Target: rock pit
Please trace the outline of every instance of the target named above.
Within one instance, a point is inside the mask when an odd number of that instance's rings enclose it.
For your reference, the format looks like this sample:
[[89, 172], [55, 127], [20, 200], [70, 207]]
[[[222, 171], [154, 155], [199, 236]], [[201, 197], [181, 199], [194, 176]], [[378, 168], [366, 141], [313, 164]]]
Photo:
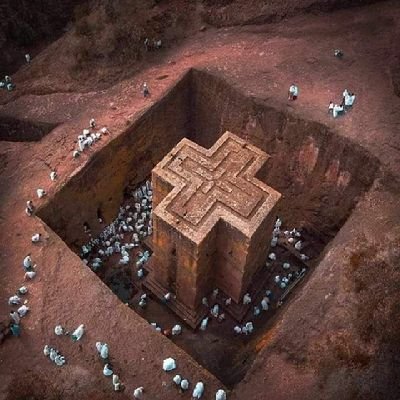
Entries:
[[[379, 162], [365, 150], [318, 123], [301, 119], [267, 106], [235, 90], [225, 81], [211, 74], [198, 70], [190, 70], [164, 97], [133, 124], [128, 120], [126, 130], [93, 156], [86, 167], [74, 174], [65, 186], [39, 209], [37, 215], [78, 254], [87, 237], [82, 227], [83, 222], [87, 222], [96, 236], [105, 226], [98, 221], [99, 211], [108, 225], [115, 217], [121, 204], [127, 201], [126, 188], [135, 187], [149, 177], [152, 169], [184, 136], [207, 149], [225, 132], [229, 130], [272, 156], [256, 177], [282, 194], [278, 212], [286, 228], [300, 228], [307, 247], [305, 251], [311, 258], [310, 269], [317, 268], [318, 259], [345, 222], [361, 197], [370, 187], [379, 169]], [[232, 330], [235, 322], [213, 323], [206, 332], [193, 333], [189, 328], [172, 340], [228, 386], [232, 387], [242, 379], [260, 348], [263, 335], [274, 323], [276, 308], [267, 316], [259, 317], [255, 335], [235, 337]], [[150, 322], [156, 320], [160, 326], [171, 326], [178, 321], [177, 317], [158, 301], [151, 301], [145, 311], [137, 308], [138, 284], [133, 282], [131, 291], [129, 287], [130, 273], [129, 269], [111, 282], [106, 280], [107, 273], [98, 273], [120, 296], [119, 283], [123, 282], [123, 300]], [[293, 257], [287, 253], [281, 255], [287, 259]], [[300, 284], [295, 290], [302, 290]]]

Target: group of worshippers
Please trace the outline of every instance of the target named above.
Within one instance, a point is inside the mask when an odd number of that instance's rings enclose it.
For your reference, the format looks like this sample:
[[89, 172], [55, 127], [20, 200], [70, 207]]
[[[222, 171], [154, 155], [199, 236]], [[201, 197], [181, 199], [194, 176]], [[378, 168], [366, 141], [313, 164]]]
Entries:
[[162, 48], [162, 40], [160, 39], [156, 39], [150, 40], [147, 36], [144, 40], [144, 45], [145, 51], [147, 51], [158, 50]]
[[[27, 299], [23, 300], [23, 297], [28, 294], [28, 287], [22, 285], [16, 292], [16, 293], [9, 298], [8, 303], [11, 307], [17, 307], [17, 309], [12, 309], [10, 313], [10, 332], [15, 336], [20, 336], [21, 330], [20, 323], [22, 318], [28, 313], [30, 309], [27, 305], [28, 301]], [[32, 280], [36, 275], [36, 266], [33, 262], [30, 254], [27, 254], [23, 260], [22, 265], [24, 272], [24, 280]], [[31, 216], [34, 212], [34, 207], [33, 202], [29, 200], [26, 207], [25, 211], [28, 216]], [[41, 233], [34, 233], [31, 238], [32, 243], [38, 243], [41, 239]]]
[[[190, 383], [188, 379], [177, 373], [172, 379], [173, 384], [179, 389], [180, 393], [186, 392], [190, 387]], [[205, 389], [205, 385], [202, 381], [198, 381], [195, 385], [192, 392], [192, 399], [200, 399], [203, 395]], [[177, 366], [176, 360], [170, 357], [163, 360], [163, 364], [162, 368], [166, 373], [176, 370]], [[218, 389], [215, 395], [215, 400], [226, 400], [227, 398], [226, 392], [222, 389]]]
[[[61, 353], [61, 352], [54, 347], [52, 347], [46, 344], [43, 350], [44, 355], [47, 357], [58, 366], [62, 366], [66, 363], [66, 359]], [[54, 330], [55, 335], [60, 336], [65, 335], [70, 336], [73, 342], [79, 341], [82, 337], [85, 331], [85, 328], [83, 324], [81, 324], [71, 333], [70, 333], [64, 329], [61, 325], [57, 325]]]
[[[21, 328], [20, 324], [22, 318], [26, 316], [30, 309], [28, 305], [28, 300], [23, 298], [28, 294], [28, 286], [21, 286], [13, 295], [8, 298], [8, 303], [12, 308], [9, 315], [10, 319], [9, 329], [8, 333], [14, 336], [20, 336], [21, 332]], [[25, 273], [23, 278], [26, 280], [32, 280], [36, 275], [36, 266], [33, 262], [29, 253], [23, 260], [22, 265]], [[32, 215], [34, 209], [32, 201], [27, 201], [26, 213], [28, 209], [30, 213], [27, 215]], [[40, 241], [41, 235], [37, 233], [33, 235], [31, 239], [33, 244]]]
[[[335, 104], [331, 100], [328, 107], [328, 112], [332, 114], [335, 119], [340, 115], [342, 115], [352, 107], [354, 103], [356, 98], [355, 94], [345, 89], [343, 93], [342, 102], [339, 104]], [[288, 99], [293, 101], [297, 99], [299, 94], [299, 89], [296, 84], [292, 84], [289, 89], [289, 94]]]
[[[110, 362], [109, 357], [109, 347], [107, 343], [97, 342], [96, 341], [95, 346], [96, 350], [99, 356], [102, 361], [103, 367], [102, 371], [104, 376], [108, 377], [112, 377], [112, 384], [115, 391], [121, 391], [123, 387], [118, 375], [113, 372], [113, 368]], [[85, 332], [85, 328], [84, 324], [80, 324], [72, 333], [70, 333], [60, 325], [57, 325], [54, 330], [55, 335], [60, 336], [64, 335], [66, 336], [70, 336], [73, 342], [80, 341], [83, 336]], [[66, 359], [57, 349], [46, 344], [43, 350], [44, 355], [47, 357], [58, 366], [62, 366], [66, 363]]]
[[341, 115], [342, 115], [352, 107], [354, 103], [356, 97], [355, 94], [345, 89], [343, 93], [342, 102], [339, 104], [335, 104], [331, 100], [328, 107], [328, 113], [332, 114], [334, 118], [336, 118]]
[[[0, 81], [0, 88], [9, 91], [9, 92], [14, 90], [16, 87], [15, 83], [12, 80], [11, 76], [7, 75], [2, 79]], [[29, 53], [28, 53], [26, 54], [25, 55], [25, 59], [28, 64], [31, 62], [31, 57]]]
[[[202, 319], [199, 330], [204, 331], [207, 329], [210, 319], [213, 318], [219, 322], [223, 322], [226, 318], [224, 313], [217, 301], [223, 302], [226, 307], [230, 306], [232, 302], [232, 298], [227, 298], [223, 299], [221, 298], [217, 299], [219, 293], [219, 289], [217, 288], [213, 290], [211, 297], [212, 306], [209, 310], [209, 315]], [[251, 334], [254, 328], [253, 323], [250, 321], [244, 324], [240, 329], [240, 332], [237, 331], [238, 327], [233, 328], [235, 333], [240, 333]], [[243, 296], [243, 305], [246, 306], [252, 302], [249, 292]], [[203, 297], [202, 302], [203, 306], [209, 308], [209, 300], [207, 297]]]
[[23, 299], [28, 292], [28, 288], [25, 286], [21, 286], [16, 292], [15, 294], [11, 296], [8, 300], [8, 305], [12, 307], [9, 315], [10, 317], [10, 321], [8, 325], [8, 329], [9, 329], [7, 333], [17, 337], [20, 336], [21, 330], [20, 324], [23, 317], [29, 312], [29, 308], [27, 305], [28, 301]]
[[[82, 250], [80, 255], [84, 263], [88, 265], [92, 270], [97, 271], [103, 264], [107, 260], [114, 255], [119, 255], [119, 265], [128, 265], [132, 258], [131, 251], [140, 247], [142, 240], [151, 235], [153, 230], [152, 223], [152, 204], [153, 194], [151, 182], [148, 180], [129, 193], [129, 197], [128, 204], [120, 206], [117, 217], [108, 225], [103, 229], [99, 236], [95, 238], [91, 237], [91, 233], [90, 226], [84, 222], [84, 229], [90, 238], [89, 242], [82, 246]], [[149, 251], [140, 251], [137, 255], [135, 266], [137, 275], [140, 280], [144, 275], [143, 267], [150, 257]], [[99, 222], [103, 221], [100, 215]]]
[[[8, 300], [8, 304], [12, 307], [18, 308], [10, 310], [10, 319], [9, 332], [15, 336], [20, 336], [21, 332], [21, 328], [20, 324], [21, 320], [30, 310], [29, 306], [27, 306], [28, 300], [22, 298], [28, 294], [28, 286], [21, 286]], [[27, 254], [23, 260], [22, 265], [24, 272], [24, 280], [31, 280], [35, 278], [36, 274], [36, 266], [33, 262], [30, 254]], [[27, 201], [25, 212], [29, 216], [33, 215], [34, 211], [33, 201]], [[38, 243], [41, 239], [41, 233], [34, 233], [31, 238], [32, 243]]]
[[[28, 286], [21, 286], [8, 300], [8, 304], [13, 308], [10, 312], [10, 319], [9, 324], [4, 324], [7, 332], [7, 335], [20, 336], [21, 332], [21, 320], [30, 310], [29, 306], [27, 306], [28, 300], [22, 298], [28, 294]], [[30, 253], [25, 256], [22, 262], [22, 266], [24, 271], [24, 280], [26, 281], [33, 280], [37, 274], [36, 269], [36, 264], [34, 264]], [[26, 205], [25, 212], [27, 216], [32, 216], [36, 210], [32, 200], [27, 200]], [[31, 237], [31, 241], [34, 245], [42, 241], [42, 235], [39, 233], [34, 233]], [[39, 199], [46, 195], [46, 191], [40, 187], [36, 192]], [[56, 171], [52, 170], [50, 173], [50, 177], [51, 181], [55, 181], [57, 177]], [[57, 357], [57, 362], [61, 361], [63, 357]], [[3, 338], [5, 337], [3, 331]], [[53, 350], [52, 355], [55, 354]]]
[[[356, 98], [355, 94], [345, 89], [343, 93], [342, 100], [340, 104], [336, 104], [331, 100], [328, 107], [328, 113], [331, 114], [335, 118], [341, 115], [344, 115], [346, 111], [352, 108]], [[294, 83], [292, 83], [289, 88], [288, 95], [288, 100], [294, 101], [298, 98], [299, 94], [299, 90], [298, 86]], [[343, 51], [339, 49], [334, 49], [334, 57], [341, 59], [344, 55]]]
[[8, 91], [13, 91], [16, 87], [15, 83], [13, 82], [11, 77], [7, 75], [3, 78], [5, 79], [0, 80], [0, 88], [5, 89]]
[[[105, 377], [111, 377], [111, 381], [114, 389], [114, 391], [122, 391], [124, 388], [118, 375], [113, 371], [115, 370], [110, 361], [109, 350], [109, 344], [99, 341], [94, 344], [99, 357], [102, 362], [102, 372]], [[73, 342], [76, 342], [81, 340], [85, 332], [85, 324], [81, 324], [71, 333], [69, 332], [60, 325], [58, 325], [53, 329], [56, 336], [70, 336]], [[46, 344], [43, 350], [44, 355], [47, 357], [58, 366], [63, 366], [66, 362], [66, 358], [56, 348]], [[134, 394], [134, 398], [140, 398], [143, 393], [143, 387], [135, 389]]]
[[[107, 343], [100, 342], [96, 342], [95, 346], [98, 354], [103, 364], [103, 375], [106, 377], [111, 377], [112, 384], [115, 391], [122, 391], [124, 387], [120, 379], [118, 374], [114, 373], [115, 368], [113, 366], [110, 361], [109, 354], [109, 347]], [[140, 391], [143, 392], [143, 388], [142, 386]]]
[[[276, 221], [271, 242], [271, 249], [278, 245], [278, 241], [281, 241], [294, 248], [302, 264], [308, 260], [310, 257], [303, 253], [304, 244], [302, 240], [302, 234], [300, 230], [295, 228], [291, 230], [282, 230], [282, 220], [278, 217]], [[280, 264], [283, 271], [274, 277], [274, 282], [276, 286], [283, 290], [286, 289], [286, 293], [299, 280], [304, 276], [306, 270], [303, 266], [293, 265], [286, 260], [285, 260]], [[271, 266], [271, 262], [277, 262], [277, 256], [275, 252], [271, 252], [268, 256], [267, 266]], [[280, 300], [277, 302], [278, 306], [281, 302]]]
[[96, 142], [101, 139], [102, 135], [109, 133], [108, 128], [104, 127], [99, 130], [96, 129], [96, 122], [94, 118], [91, 118], [89, 122], [89, 127], [84, 129], [80, 135], [78, 135], [78, 139], [77, 143], [79, 148], [73, 151], [73, 158], [77, 158], [85, 149], [90, 147]]
[[[82, 247], [81, 257], [88, 266], [96, 272], [107, 259], [116, 254], [120, 257], [119, 264], [126, 265], [131, 262], [130, 250], [139, 247], [143, 239], [152, 234], [151, 216], [152, 212], [152, 189], [150, 181], [146, 181], [129, 193], [135, 202], [122, 205], [119, 210], [118, 216], [111, 224], [106, 226], [97, 238], [92, 238], [89, 225], [85, 222], [84, 229], [90, 237], [90, 241]], [[225, 318], [225, 314], [217, 303], [218, 289], [215, 289], [212, 294], [211, 302], [212, 308], [209, 304], [209, 299], [203, 297], [202, 304], [210, 309], [210, 315], [201, 320], [200, 330], [206, 331], [211, 317], [221, 323]], [[269, 309], [273, 291], [267, 290], [260, 303], [253, 306], [253, 315], [256, 317]], [[150, 257], [150, 253], [146, 251], [140, 251], [136, 260], [137, 277], [143, 277], [143, 267]], [[294, 249], [301, 251], [301, 232], [294, 229], [286, 232], [289, 237], [289, 243], [293, 243]], [[177, 324], [171, 330], [162, 328], [155, 322], [150, 323], [153, 328], [167, 336], [173, 336], [181, 334], [182, 330], [181, 326]], [[284, 271], [288, 272], [287, 276], [282, 276], [279, 288], [284, 289], [290, 282], [296, 278], [296, 272], [287, 271], [291, 266], [287, 263], [283, 263]], [[253, 333], [254, 326], [252, 321], [248, 321], [241, 326], [235, 326], [233, 330], [235, 334], [242, 334], [249, 335]], [[282, 222], [278, 217], [271, 242], [271, 248], [276, 245]], [[141, 309], [147, 308], [148, 297], [145, 293], [140, 296], [138, 304]], [[248, 292], [243, 297], [243, 306], [250, 305], [253, 300]], [[167, 303], [175, 296], [169, 292], [164, 295], [164, 302]], [[231, 304], [232, 298], [223, 299], [226, 308]], [[297, 241], [292, 241], [295, 236]], [[300, 255], [306, 258], [305, 254]]]
[[[286, 230], [282, 231], [282, 220], [278, 217], [275, 223], [270, 246], [273, 248], [277, 246], [279, 239], [283, 240], [297, 251], [299, 259], [304, 262], [310, 258], [302, 252], [303, 248], [302, 235], [299, 229]], [[290, 290], [291, 284], [302, 278], [306, 272], [306, 268], [293, 265], [286, 261], [281, 262], [277, 265], [284, 271], [275, 276], [274, 281], [276, 285], [278, 292], [285, 289]], [[210, 319], [213, 318], [220, 322], [225, 321], [225, 314], [221, 309], [217, 301], [224, 304], [226, 309], [232, 302], [232, 298], [218, 298], [219, 294], [219, 290], [215, 288], [211, 295], [212, 306], [208, 315], [200, 322], [200, 330], [204, 331], [207, 329]], [[249, 293], [246, 293], [241, 300], [244, 307], [253, 304], [253, 317], [256, 317], [269, 310], [271, 302], [273, 298], [273, 292], [268, 289], [263, 293], [261, 301], [257, 304]], [[233, 330], [236, 335], [242, 334], [249, 335], [253, 333], [254, 329], [254, 325], [253, 321], [248, 321], [241, 325], [235, 325]], [[272, 268], [271, 262], [278, 263], [276, 253], [270, 252], [265, 267]], [[203, 297], [202, 302], [203, 306], [209, 307], [210, 303], [208, 297]], [[171, 298], [172, 293], [168, 293]], [[279, 305], [280, 299], [277, 303]]]

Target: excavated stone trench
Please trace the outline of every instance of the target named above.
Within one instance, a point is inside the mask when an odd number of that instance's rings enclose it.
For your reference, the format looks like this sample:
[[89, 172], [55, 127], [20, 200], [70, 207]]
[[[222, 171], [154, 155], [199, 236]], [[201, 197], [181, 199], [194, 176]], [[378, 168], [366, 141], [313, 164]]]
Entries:
[[[303, 120], [285, 112], [279, 111], [253, 99], [248, 98], [221, 79], [201, 71], [191, 70], [156, 104], [121, 134], [93, 156], [86, 167], [78, 173], [38, 211], [38, 216], [50, 227], [78, 254], [87, 237], [82, 227], [84, 222], [88, 223], [95, 235], [104, 228], [98, 221], [98, 211], [108, 224], [118, 215], [119, 206], [124, 202], [125, 188], [135, 186], [150, 176], [151, 170], [184, 136], [205, 147], [210, 147], [226, 129], [245, 139], [271, 155], [270, 160], [258, 175], [260, 179], [283, 194], [279, 209], [279, 214], [288, 228], [300, 227], [309, 244], [307, 251], [313, 259], [311, 265], [316, 266], [324, 248], [344, 224], [362, 195], [368, 190], [374, 180], [379, 168], [378, 161], [362, 148], [330, 131], [324, 126], [315, 122]], [[172, 338], [174, 342], [190, 354], [201, 364], [227, 385], [231, 387], [243, 378], [261, 345], [261, 339], [279, 314], [274, 311], [267, 317], [259, 317], [255, 334], [245, 338], [232, 335], [233, 321], [213, 325], [205, 332], [195, 333], [185, 329], [183, 335]], [[151, 301], [145, 312], [132, 305], [136, 311], [149, 321], [156, 320], [162, 326], [172, 326], [177, 317], [156, 301]], [[129, 269], [120, 278], [126, 290], [126, 280], [130, 275]], [[132, 290], [129, 295], [134, 296], [138, 290]]]
[[10, 117], [6, 117], [2, 116], [4, 117], [0, 117], [0, 141], [11, 141], [15, 142], [32, 141], [39, 141], [46, 135], [54, 129], [58, 125], [49, 123], [41, 122], [34, 122], [27, 120], [23, 120]]

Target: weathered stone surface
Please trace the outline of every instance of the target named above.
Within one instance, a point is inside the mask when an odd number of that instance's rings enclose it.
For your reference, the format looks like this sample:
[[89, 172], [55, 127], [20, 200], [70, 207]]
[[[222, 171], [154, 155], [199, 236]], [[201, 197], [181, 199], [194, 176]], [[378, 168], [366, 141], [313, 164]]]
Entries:
[[168, 290], [175, 292], [177, 300], [192, 309], [196, 309], [200, 304], [203, 297], [216, 287], [222, 290], [236, 302], [240, 302], [241, 298], [251, 282], [252, 277], [264, 260], [275, 217], [275, 207], [281, 195], [275, 190], [258, 180], [255, 176], [270, 156], [227, 131], [210, 149], [205, 149], [185, 138], [152, 170], [152, 177], [154, 196], [154, 207], [153, 220], [154, 228], [153, 247], [154, 251], [152, 277]]

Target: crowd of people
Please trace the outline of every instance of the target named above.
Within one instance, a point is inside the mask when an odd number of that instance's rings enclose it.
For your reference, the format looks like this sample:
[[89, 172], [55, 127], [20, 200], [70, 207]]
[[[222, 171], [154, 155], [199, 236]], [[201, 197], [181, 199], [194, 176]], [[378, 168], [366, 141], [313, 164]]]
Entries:
[[[10, 92], [14, 90], [16, 87], [16, 86], [11, 77], [12, 76], [7, 75], [2, 79], [0, 81], [0, 88], [3, 89], [4, 89]], [[26, 54], [25, 55], [25, 59], [28, 64], [31, 62], [31, 57], [29, 53], [28, 53]]]
[[[270, 252], [265, 266], [270, 269], [277, 266], [282, 272], [274, 277], [276, 295], [271, 289], [265, 289], [261, 294], [260, 300], [253, 299], [250, 293], [245, 293], [242, 299], [242, 305], [249, 308], [252, 307], [252, 316], [257, 317], [270, 309], [273, 299], [276, 307], [282, 305], [282, 297], [287, 294], [297, 282], [304, 277], [306, 270], [304, 263], [310, 258], [302, 252], [303, 248], [303, 244], [301, 231], [295, 228], [291, 230], [282, 230], [282, 220], [277, 217], [270, 244], [271, 249], [277, 246], [279, 242], [285, 242], [288, 246], [292, 246], [300, 261], [296, 264], [291, 264], [286, 260], [279, 261], [276, 253]], [[202, 305], [208, 309], [207, 315], [201, 320], [199, 328], [202, 331], [206, 331], [211, 320], [215, 320], [219, 322], [225, 321], [226, 317], [225, 311], [232, 303], [232, 298], [224, 297], [220, 292], [218, 288], [212, 291], [209, 297], [203, 297], [202, 301]], [[244, 323], [233, 327], [234, 334], [238, 335], [240, 334], [249, 335], [253, 333], [255, 328], [255, 321], [249, 320]], [[151, 324], [156, 330], [167, 335], [168, 330], [164, 330], [155, 321]], [[176, 296], [172, 293], [168, 292], [164, 296], [164, 302], [166, 303]], [[142, 301], [146, 305], [148, 300], [146, 295], [142, 295], [138, 306], [142, 306]], [[259, 292], [256, 297], [260, 297]]]
[[158, 50], [162, 48], [162, 40], [160, 39], [156, 39], [150, 40], [147, 36], [144, 40], [144, 47], [146, 52], [156, 50]]
[[[90, 239], [81, 249], [81, 257], [84, 263], [97, 272], [113, 255], [120, 265], [134, 264], [138, 278], [144, 277], [144, 268], [151, 256], [149, 252], [142, 249], [142, 241], [152, 234], [152, 205], [153, 193], [150, 181], [146, 181], [134, 189], [127, 192], [128, 197], [120, 207], [117, 217], [110, 224], [106, 225], [98, 237], [93, 239], [90, 226], [84, 222], [84, 230]], [[248, 306], [252, 311], [253, 319], [269, 310], [273, 300], [276, 306], [280, 304], [280, 295], [299, 279], [304, 276], [305, 268], [301, 265], [292, 265], [285, 260], [279, 261], [275, 252], [269, 252], [266, 266], [270, 268], [274, 265], [280, 265], [282, 272], [274, 277], [276, 296], [273, 295], [273, 290], [269, 289], [265, 290], [259, 302], [252, 298], [251, 293], [246, 293], [242, 300], [243, 306]], [[283, 230], [281, 218], [277, 218], [270, 243], [271, 249], [277, 246], [279, 241], [283, 240], [295, 250], [302, 261], [307, 261], [309, 257], [303, 253], [303, 243], [301, 231], [295, 228], [290, 230]], [[220, 304], [227, 308], [232, 304], [232, 298], [223, 298], [217, 287], [209, 297], [202, 298], [202, 304], [209, 309], [208, 315], [201, 321], [199, 329], [204, 332], [212, 318], [221, 323], [225, 320], [226, 316]], [[171, 327], [161, 327], [157, 322], [153, 321], [149, 324], [157, 331], [168, 337], [182, 334], [182, 327], [179, 323]], [[255, 320], [249, 320], [240, 325], [234, 325], [233, 330], [234, 335], [251, 335], [255, 329]], [[138, 306], [142, 309], [146, 308], [151, 298], [145, 292], [138, 296]], [[162, 299], [166, 304], [177, 296], [168, 291]], [[108, 376], [112, 376], [112, 366], [106, 362], [103, 373]], [[185, 390], [185, 386], [189, 384], [188, 380], [182, 378], [179, 384], [181, 390]], [[131, 251], [135, 249], [135, 256], [132, 260]], [[97, 348], [100, 353], [104, 347]], [[103, 222], [102, 216], [98, 222]], [[105, 346], [103, 343], [97, 346]]]
[[354, 93], [350, 92], [346, 89], [345, 89], [343, 93], [342, 102], [339, 104], [335, 104], [331, 100], [328, 107], [328, 113], [332, 114], [334, 118], [336, 118], [341, 115], [342, 115], [352, 107], [354, 103], [356, 97]]
[[[328, 106], [328, 113], [332, 115], [334, 119], [344, 114], [351, 109], [354, 103], [356, 98], [355, 94], [345, 89], [343, 93], [342, 99], [340, 103], [336, 104], [331, 100]], [[294, 101], [298, 98], [299, 94], [299, 90], [298, 86], [294, 83], [292, 83], [289, 88], [288, 93], [288, 100]], [[334, 49], [334, 56], [337, 58], [342, 59], [344, 55], [343, 51], [339, 49]]]
[[85, 149], [90, 147], [99, 140], [100, 140], [102, 136], [109, 133], [107, 127], [103, 127], [99, 130], [97, 130], [96, 125], [96, 121], [92, 118], [89, 122], [89, 127], [84, 129], [80, 135], [79, 134], [77, 142], [78, 148], [73, 151], [73, 158], [77, 158]]
[[[173, 384], [177, 387], [181, 394], [189, 390], [191, 384], [188, 378], [186, 378], [179, 374], [176, 374], [172, 379]], [[192, 399], [200, 399], [205, 391], [205, 385], [202, 381], [198, 381], [195, 385], [192, 392]], [[166, 373], [177, 370], [177, 363], [173, 358], [169, 357], [169, 358], [163, 360], [163, 369]], [[218, 389], [215, 395], [215, 400], [227, 400], [226, 393], [223, 389]]]
[[[144, 268], [151, 256], [150, 252], [142, 249], [143, 240], [152, 234], [152, 205], [153, 193], [150, 180], [133, 189], [126, 192], [128, 197], [120, 207], [117, 217], [110, 224], [105, 226], [97, 237], [93, 237], [91, 229], [87, 221], [83, 225], [83, 230], [89, 236], [89, 241], [81, 247], [81, 257], [84, 263], [94, 271], [99, 271], [113, 256], [120, 266], [133, 264], [136, 269], [138, 278], [142, 278], [144, 274]], [[242, 324], [233, 326], [233, 335], [251, 335], [255, 330], [256, 318], [270, 309], [273, 301], [278, 307], [281, 294], [291, 286], [300, 277], [304, 276], [305, 267], [292, 265], [286, 260], [279, 260], [277, 254], [271, 251], [268, 255], [266, 266], [270, 268], [277, 265], [283, 271], [273, 279], [276, 284], [276, 289], [265, 289], [260, 300], [257, 303], [250, 293], [246, 293], [242, 300], [243, 306], [248, 306], [253, 317]], [[226, 308], [232, 304], [232, 298], [223, 298], [216, 287], [209, 297], [203, 297], [202, 304], [209, 309], [208, 315], [201, 321], [199, 330], [206, 331], [209, 323], [212, 319], [222, 323], [226, 317], [221, 304]], [[308, 256], [303, 253], [303, 243], [301, 231], [295, 228], [290, 230], [284, 230], [282, 226], [282, 220], [277, 217], [270, 244], [271, 250], [283, 240], [293, 247], [302, 261], [308, 260]], [[99, 355], [104, 362], [103, 375], [112, 377], [114, 390], [122, 390], [122, 385], [118, 376], [114, 372], [113, 367], [108, 358], [109, 349], [107, 344], [99, 342], [95, 344]], [[149, 324], [158, 332], [168, 337], [184, 334], [181, 324], [175, 324], [172, 328], [164, 327], [153, 321]], [[147, 307], [150, 297], [145, 293], [141, 293], [138, 299], [138, 306], [143, 309]], [[189, 387], [189, 381], [182, 378], [179, 386], [182, 391]], [[167, 303], [176, 296], [170, 292], [164, 294], [164, 303]], [[141, 397], [143, 388], [137, 388], [137, 395]], [[99, 223], [104, 223], [102, 215], [98, 212]]]
[[[20, 336], [21, 332], [21, 319], [26, 316], [30, 310], [27, 297], [29, 290], [27, 286], [23, 285], [12, 295], [8, 298], [8, 303], [12, 308], [10, 312], [10, 320], [7, 322], [3, 321], [0, 325], [0, 342], [9, 336]], [[30, 253], [23, 258], [22, 265], [24, 273], [24, 281], [30, 281], [36, 277], [37, 271], [37, 266], [33, 261]], [[32, 200], [27, 200], [26, 205], [25, 212], [27, 216], [32, 216], [36, 210]], [[31, 242], [34, 246], [42, 241], [42, 237], [41, 233], [34, 233], [31, 237]], [[38, 198], [42, 198], [47, 193], [42, 189], [37, 189], [37, 194]], [[54, 180], [56, 176], [53, 170], [50, 175], [50, 179]]]
[[0, 80], [0, 88], [5, 89], [8, 91], [13, 91], [16, 87], [15, 83], [13, 82], [11, 77], [7, 75], [3, 78], [5, 79]]
[[[98, 237], [93, 238], [89, 224], [84, 222], [84, 230], [90, 239], [81, 249], [81, 257], [84, 263], [96, 272], [112, 255], [119, 255], [119, 265], [127, 265], [132, 259], [131, 252], [139, 247], [144, 239], [152, 234], [153, 229], [152, 224], [152, 198], [153, 194], [150, 180], [145, 183], [130, 193], [130, 201], [119, 209], [118, 215], [109, 225], [105, 226], [103, 230]], [[135, 263], [138, 275], [143, 274], [143, 267], [150, 257], [150, 252], [145, 250], [137, 253]], [[99, 215], [99, 222], [103, 222], [101, 215]]]
[[[355, 94], [345, 89], [343, 93], [342, 101], [338, 104], [336, 104], [331, 100], [328, 106], [328, 113], [332, 114], [334, 118], [336, 118], [341, 115], [342, 115], [347, 111], [352, 108], [356, 98]], [[289, 88], [289, 95], [288, 99], [292, 101], [297, 100], [299, 93], [299, 89], [296, 84], [292, 84]]]

